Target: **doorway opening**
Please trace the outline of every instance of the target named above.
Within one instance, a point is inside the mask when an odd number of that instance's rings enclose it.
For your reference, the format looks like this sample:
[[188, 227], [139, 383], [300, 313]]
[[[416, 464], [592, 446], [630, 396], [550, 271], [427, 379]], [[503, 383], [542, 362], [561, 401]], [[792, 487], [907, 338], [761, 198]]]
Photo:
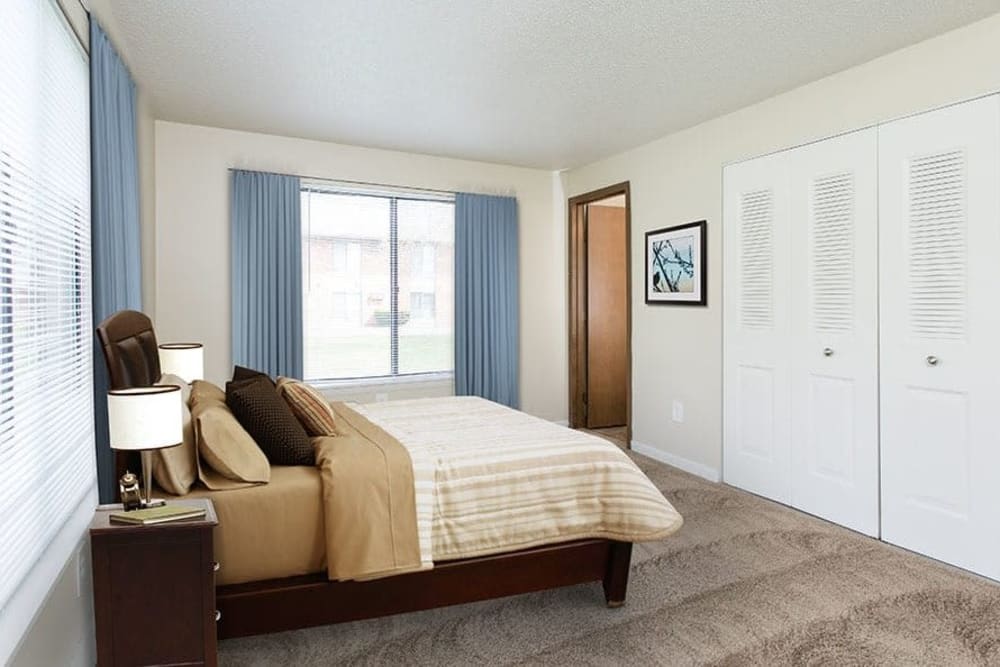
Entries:
[[569, 424], [571, 428], [586, 429], [604, 437], [627, 449], [631, 442], [631, 281], [630, 190], [628, 181], [570, 198], [568, 202], [569, 224]]

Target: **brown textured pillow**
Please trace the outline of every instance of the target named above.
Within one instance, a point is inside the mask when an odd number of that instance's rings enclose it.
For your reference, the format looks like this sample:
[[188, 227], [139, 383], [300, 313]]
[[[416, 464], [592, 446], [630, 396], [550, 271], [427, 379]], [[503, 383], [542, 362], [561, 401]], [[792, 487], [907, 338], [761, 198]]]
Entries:
[[314, 388], [300, 381], [285, 377], [279, 377], [277, 383], [277, 392], [286, 403], [310, 436], [337, 436], [335, 415], [330, 403]]
[[191, 387], [179, 377], [167, 374], [162, 376], [156, 385], [175, 385], [181, 387], [182, 397], [183, 433], [182, 445], [158, 450], [152, 453], [152, 472], [157, 485], [168, 493], [176, 495], [187, 494], [198, 475], [196, 446], [191, 415], [188, 402], [191, 394]]
[[213, 401], [204, 401], [195, 405], [192, 414], [199, 458], [198, 468], [201, 481], [210, 489], [221, 489], [243, 486], [249, 483], [267, 483], [270, 478], [270, 466], [266, 457], [251, 437], [224, 403], [217, 403]]
[[309, 437], [288, 406], [280, 397], [270, 379], [265, 376], [258, 376], [245, 380], [227, 383], [226, 402], [242, 426], [251, 436], [273, 465], [315, 465], [315, 456]]
[[251, 368], [235, 365], [232, 378], [232, 382], [239, 382], [257, 377], [262, 377], [267, 378], [273, 386], [275, 383], [268, 374]]

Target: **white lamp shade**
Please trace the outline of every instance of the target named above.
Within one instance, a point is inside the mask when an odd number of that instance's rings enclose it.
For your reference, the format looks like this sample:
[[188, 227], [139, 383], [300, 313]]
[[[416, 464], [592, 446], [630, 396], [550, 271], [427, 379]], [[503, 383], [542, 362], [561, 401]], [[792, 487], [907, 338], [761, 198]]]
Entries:
[[169, 385], [108, 391], [109, 440], [111, 448], [121, 450], [139, 450], [156, 449], [180, 445], [183, 439], [183, 409], [180, 387], [173, 385]]
[[171, 374], [179, 377], [188, 383], [203, 379], [203, 346], [199, 343], [167, 343], [159, 345], [159, 359], [162, 374]]

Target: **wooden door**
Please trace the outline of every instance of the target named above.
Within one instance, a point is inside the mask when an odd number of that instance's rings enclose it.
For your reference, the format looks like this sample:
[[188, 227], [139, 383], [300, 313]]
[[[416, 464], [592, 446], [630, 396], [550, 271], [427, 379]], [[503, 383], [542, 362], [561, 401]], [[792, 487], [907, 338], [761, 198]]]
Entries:
[[626, 212], [624, 207], [588, 205], [587, 210], [587, 386], [587, 428], [597, 428], [627, 425], [628, 347], [628, 311]]
[[1000, 580], [1000, 300], [997, 296], [1000, 272], [1000, 100], [992, 96], [885, 124], [879, 128], [880, 212], [881, 445], [882, 533], [884, 540]]
[[790, 229], [791, 411], [792, 506], [872, 536], [879, 535], [878, 382], [877, 133], [873, 127], [787, 151], [790, 173]]
[[723, 470], [725, 482], [789, 505], [791, 500], [789, 344], [789, 180], [787, 155], [775, 154], [724, 168], [724, 391]]

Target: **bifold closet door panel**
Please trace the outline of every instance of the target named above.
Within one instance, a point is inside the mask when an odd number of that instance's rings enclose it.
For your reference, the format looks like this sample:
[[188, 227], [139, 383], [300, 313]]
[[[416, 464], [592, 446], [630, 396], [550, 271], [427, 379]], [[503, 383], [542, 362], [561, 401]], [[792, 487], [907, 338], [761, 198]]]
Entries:
[[724, 168], [724, 422], [723, 471], [725, 482], [786, 504], [790, 502], [789, 401], [788, 225], [789, 186], [786, 156], [778, 154]]
[[1000, 577], [1000, 290], [1000, 104], [996, 95], [886, 124], [879, 129], [880, 208], [882, 536], [888, 541], [996, 579]]
[[791, 344], [786, 353], [791, 357], [791, 504], [797, 508], [872, 536], [879, 535], [878, 372], [878, 242], [877, 131], [871, 128], [811, 144], [789, 152], [791, 205]]

